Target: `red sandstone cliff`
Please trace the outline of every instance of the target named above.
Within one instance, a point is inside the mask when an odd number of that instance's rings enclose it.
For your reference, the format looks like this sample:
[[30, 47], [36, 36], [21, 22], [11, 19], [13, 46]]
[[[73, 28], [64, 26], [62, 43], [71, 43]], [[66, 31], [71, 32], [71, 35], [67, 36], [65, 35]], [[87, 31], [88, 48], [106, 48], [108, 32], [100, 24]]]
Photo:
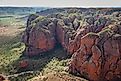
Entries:
[[[89, 11], [81, 12], [76, 13], [76, 12], [69, 13], [65, 15], [63, 14], [55, 14], [43, 17], [41, 17], [38, 15], [32, 15], [29, 17], [27, 27], [23, 37], [23, 41], [26, 45], [26, 47], [25, 54], [30, 56], [37, 55], [37, 54], [51, 50], [57, 45], [57, 43], [61, 44], [64, 49], [69, 53], [72, 54], [72, 58], [71, 63], [69, 67], [69, 71], [73, 73], [78, 73], [88, 79], [94, 81], [114, 81], [121, 80], [121, 20], [121, 14], [118, 10], [117, 13], [112, 10], [111, 11], [110, 14], [105, 14], [106, 10], [104, 11], [99, 10], [93, 12]], [[110, 10], [107, 10], [108, 13]]]

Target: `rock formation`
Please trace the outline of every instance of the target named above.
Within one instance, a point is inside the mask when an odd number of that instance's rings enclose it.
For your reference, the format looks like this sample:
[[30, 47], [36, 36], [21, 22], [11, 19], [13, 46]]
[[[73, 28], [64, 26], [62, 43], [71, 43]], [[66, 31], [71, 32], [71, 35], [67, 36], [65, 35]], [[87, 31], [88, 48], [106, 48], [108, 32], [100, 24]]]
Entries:
[[[36, 15], [31, 15], [28, 20], [26, 30], [23, 36], [23, 42], [25, 43], [26, 47], [26, 48], [24, 52], [25, 54], [30, 56], [37, 55], [43, 52], [46, 52], [53, 49], [58, 44], [60, 44], [68, 53], [72, 55], [72, 59], [69, 68], [70, 73], [78, 74], [90, 80], [95, 81], [114, 81], [121, 80], [121, 52], [121, 42], [120, 44], [121, 38], [121, 15], [120, 10], [116, 9], [88, 9], [84, 11], [84, 10], [79, 9], [75, 10], [71, 9], [70, 11], [65, 9], [62, 13], [51, 14], [46, 16]], [[108, 11], [109, 12], [111, 13], [109, 15]]]

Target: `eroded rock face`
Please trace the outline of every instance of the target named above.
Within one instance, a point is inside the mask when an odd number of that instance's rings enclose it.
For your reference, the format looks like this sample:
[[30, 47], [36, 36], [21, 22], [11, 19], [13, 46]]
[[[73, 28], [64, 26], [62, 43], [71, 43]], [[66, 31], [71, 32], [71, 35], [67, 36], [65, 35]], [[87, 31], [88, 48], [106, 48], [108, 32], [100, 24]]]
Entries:
[[[48, 51], [54, 48], [56, 41], [54, 36], [55, 34], [55, 24], [52, 22], [48, 20], [49, 21], [44, 20], [43, 21], [37, 24], [36, 23], [36, 27], [31, 27], [33, 28], [29, 27], [31, 28], [30, 31], [27, 31], [27, 28], [25, 33], [28, 33], [27, 35], [25, 34], [24, 37], [25, 41], [24, 41], [27, 47], [25, 51], [26, 54], [31, 56], [39, 54], [39, 53]], [[30, 24], [29, 26], [31, 26]]]
[[[27, 19], [29, 24], [27, 26], [26, 30], [23, 36], [23, 41], [26, 45], [26, 47], [25, 54], [30, 56], [39, 54], [40, 53], [48, 51], [54, 48], [57, 43], [60, 43], [64, 49], [71, 53], [72, 55], [73, 51], [70, 51], [71, 47], [71, 42], [68, 40], [71, 40], [73, 33], [75, 33], [75, 28], [73, 27], [79, 27], [79, 22], [75, 21], [73, 22], [76, 24], [72, 24], [74, 23], [70, 20], [73, 19], [73, 21], [76, 17], [75, 16], [70, 18], [63, 18], [62, 19], [63, 15], [59, 15], [59, 16], [55, 14], [56, 15], [49, 16], [46, 18], [42, 18], [38, 19], [34, 17], [35, 19], [33, 21], [33, 18], [33, 17], [30, 16], [30, 18], [32, 18], [32, 19]], [[74, 50], [74, 48], [71, 49]]]
[[102, 31], [96, 34], [97, 33], [89, 33], [82, 37], [80, 41], [80, 48], [73, 54], [71, 63], [70, 68], [71, 72], [76, 73], [78, 73], [86, 78], [90, 80], [97, 81], [114, 81], [121, 80], [121, 64], [120, 66], [121, 60], [121, 43], [118, 41], [121, 41], [121, 36], [120, 34], [116, 34], [113, 32], [112, 31], [114, 30], [103, 30], [103, 33]]
[[86, 14], [82, 12], [78, 14], [72, 13], [65, 16], [64, 15], [55, 14], [49, 15], [45, 17], [39, 17], [35, 15], [34, 17], [29, 17], [27, 27], [23, 37], [23, 41], [26, 45], [26, 47], [25, 54], [31, 56], [40, 54], [40, 53], [48, 51], [54, 49], [58, 42], [68, 53], [72, 55], [72, 59], [69, 67], [69, 71], [76, 74], [78, 73], [79, 75], [83, 76], [88, 79], [94, 81], [114, 81], [121, 80], [121, 42], [120, 44], [121, 38], [121, 32], [120, 13], [112, 13], [113, 11], [110, 12], [110, 15], [106, 15], [106, 9], [105, 12], [101, 11], [97, 15], [97, 12], [88, 12], [92, 14], [92, 15]]

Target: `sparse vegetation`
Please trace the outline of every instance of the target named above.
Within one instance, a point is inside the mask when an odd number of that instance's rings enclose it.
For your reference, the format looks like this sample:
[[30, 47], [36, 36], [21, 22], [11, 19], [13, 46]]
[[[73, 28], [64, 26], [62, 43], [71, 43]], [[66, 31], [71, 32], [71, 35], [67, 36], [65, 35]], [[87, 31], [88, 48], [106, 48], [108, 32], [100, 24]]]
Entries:
[[[25, 20], [21, 19], [20, 20], [21, 16], [17, 15], [11, 15], [7, 14], [5, 15], [0, 15], [0, 29], [1, 27], [0, 32], [1, 30], [0, 35], [0, 74], [2, 74], [7, 76], [13, 74], [17, 72], [16, 66], [14, 66], [14, 62], [15, 64], [16, 62], [20, 57], [21, 56], [23, 51], [24, 51], [25, 47], [24, 43], [21, 42], [21, 34], [25, 28]], [[21, 28], [22, 27], [24, 28]], [[19, 29], [20, 28], [22, 29]]]
[[[28, 21], [26, 23], [26, 19], [27, 19], [30, 12], [31, 11], [26, 12], [26, 8], [21, 14], [20, 11], [17, 13], [11, 11], [7, 14], [1, 15], [1, 11], [0, 14], [0, 74], [2, 74], [6, 76], [12, 81], [29, 81], [27, 80], [33, 81], [33, 78], [36, 78], [36, 76], [39, 76], [39, 78], [43, 78], [40, 76], [51, 76], [57, 79], [59, 75], [59, 79], [64, 78], [65, 80], [65, 76], [69, 78], [71, 77], [73, 79], [67, 79], [70, 81], [74, 81], [75, 75], [71, 75], [66, 71], [70, 71], [69, 64], [70, 62], [70, 66], [71, 66], [71, 62], [75, 62], [74, 67], [75, 68], [71, 67], [74, 71], [75, 74], [80, 75], [82, 73], [85, 78], [89, 76], [88, 71], [84, 67], [84, 71], [80, 72], [80, 67], [82, 66], [78, 64], [83, 64], [85, 63], [80, 63], [81, 59], [85, 59], [86, 58], [87, 62], [91, 62], [89, 61], [92, 56], [91, 55], [89, 50], [89, 55], [88, 54], [88, 50], [84, 51], [84, 56], [88, 55], [87, 57], [77, 59], [77, 55], [76, 53], [82, 54], [83, 56], [83, 49], [81, 48], [84, 39], [84, 41], [88, 38], [95, 38], [96, 42], [97, 42], [99, 37], [102, 41], [101, 37], [105, 37], [107, 41], [106, 36], [109, 37], [115, 33], [117, 33], [113, 36], [118, 37], [114, 39], [118, 39], [121, 33], [116, 30], [120, 30], [120, 25], [121, 25], [119, 21], [120, 14], [118, 13], [114, 13], [111, 15], [105, 15], [101, 10], [95, 9], [94, 11], [90, 9], [83, 9], [81, 10], [77, 8], [67, 9], [66, 8], [62, 9], [58, 9], [54, 8], [55, 9], [48, 9], [44, 11], [33, 14], [33, 10], [31, 13], [32, 13], [29, 17]], [[71, 56], [71, 50], [75, 55], [72, 59], [68, 58], [70, 56], [66, 53], [68, 52]], [[95, 51], [95, 50], [99, 48], [93, 47], [91, 52]], [[26, 28], [24, 35], [25, 36], [21, 37], [23, 32]], [[86, 41], [86, 43], [93, 42], [93, 40], [89, 40], [91, 41]], [[22, 38], [23, 38], [24, 43], [20, 42]], [[83, 39], [80, 38], [87, 37], [85, 36], [89, 36], [87, 38]], [[44, 34], [40, 37], [40, 33]], [[93, 69], [89, 69], [91, 73]], [[118, 21], [119, 24], [114, 23]], [[110, 28], [109, 25], [113, 25]], [[48, 81], [43, 79], [42, 81]], [[41, 38], [42, 39], [37, 39], [37, 38]], [[49, 41], [52, 39], [52, 42]], [[25, 24], [27, 23], [27, 27]], [[104, 15], [101, 14], [103, 13]], [[61, 38], [62, 35], [62, 40]], [[85, 41], [84, 44], [85, 46]], [[39, 43], [38, 45], [36, 44]], [[43, 45], [42, 47], [40, 46]]]
[[50, 73], [61, 72], [65, 72], [66, 68], [67, 70], [68, 65], [68, 61], [69, 59], [59, 61], [59, 59], [55, 58], [53, 58], [44, 68], [42, 71], [43, 76], [44, 75]]
[[[58, 72], [65, 71], [67, 64], [68, 59], [62, 60], [59, 59], [64, 59], [66, 55], [62, 49], [60, 49], [60, 48], [53, 52], [53, 51], [48, 53], [44, 55], [43, 53], [42, 58], [36, 58], [36, 57], [32, 59], [33, 58], [21, 57], [23, 50], [24, 52], [25, 46], [20, 40], [21, 40], [21, 36], [20, 33], [22, 32], [19, 32], [19, 33], [12, 36], [0, 36], [0, 47], [1, 45], [0, 50], [0, 74], [9, 75], [7, 76], [12, 75], [14, 75], [14, 76], [8, 78], [12, 81], [26, 81], [31, 78], [38, 75], [40, 73], [44, 74], [43, 75], [52, 71], [53, 72]], [[19, 67], [19, 62], [23, 60], [28, 60], [29, 64], [30, 65], [26, 68], [23, 68], [26, 70], [23, 70], [23, 69]], [[19, 74], [18, 71], [21, 73], [22, 72], [24, 72], [26, 73], [18, 76], [15, 75], [14, 74]], [[28, 73], [27, 75], [26, 71], [29, 71], [34, 70], [33, 73]], [[56, 58], [53, 58], [54, 57]]]

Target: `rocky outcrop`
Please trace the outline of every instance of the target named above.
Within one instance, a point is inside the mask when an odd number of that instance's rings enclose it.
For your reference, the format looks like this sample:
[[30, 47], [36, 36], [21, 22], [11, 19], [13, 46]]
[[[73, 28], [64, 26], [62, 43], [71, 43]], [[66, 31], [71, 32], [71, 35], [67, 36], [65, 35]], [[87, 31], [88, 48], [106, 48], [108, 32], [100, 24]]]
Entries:
[[[91, 26], [88, 26], [83, 29], [84, 28], [79, 29], [80, 32], [75, 35], [78, 36], [74, 39], [81, 38], [78, 40], [76, 40], [76, 42], [81, 41], [77, 44], [79, 44], [79, 47], [77, 51], [73, 54], [71, 63], [69, 69], [70, 67], [70, 72], [74, 73], [75, 74], [79, 74], [90, 80], [95, 81], [114, 81], [121, 80], [121, 69], [120, 65], [121, 61], [120, 57], [121, 51], [121, 46], [119, 41], [121, 41], [121, 34], [119, 33], [121, 28], [121, 24], [119, 23], [115, 23], [115, 25], [112, 21], [113, 25], [109, 25], [110, 20], [107, 21], [106, 18], [103, 25], [101, 21], [101, 23], [97, 25], [95, 25], [91, 23]], [[81, 36], [78, 35], [81, 34]]]
[[[34, 27], [29, 31], [25, 30], [28, 32], [24, 32], [29, 34], [27, 36], [25, 33], [24, 38], [25, 40], [25, 36], [27, 38], [25, 42], [25, 43], [27, 46], [26, 51], [25, 49], [26, 54], [31, 56], [32, 55], [39, 54], [37, 53], [45, 52], [54, 48], [56, 42], [55, 39], [54, 34], [55, 36], [55, 24], [50, 22], [51, 20], [50, 21], [48, 20], [49, 21], [43, 20], [43, 21], [37, 24], [36, 27]], [[30, 29], [31, 28], [30, 26], [32, 25], [29, 25]], [[28, 30], [29, 30], [29, 28], [27, 28]]]
[[[110, 30], [110, 28], [108, 29], [103, 30], [98, 33], [89, 33], [82, 37], [80, 41], [80, 48], [73, 54], [72, 59], [70, 66], [70, 69], [72, 73], [78, 73], [88, 79], [94, 81], [114, 81], [121, 80], [121, 64], [120, 66], [121, 60], [121, 46], [119, 41], [121, 41], [121, 35], [114, 32], [115, 30], [111, 28]], [[118, 27], [116, 28], [120, 29], [120, 27]], [[117, 31], [121, 32], [119, 30]]]
[[[63, 15], [55, 14], [55, 15], [53, 14], [49, 16], [42, 18], [44, 17], [37, 17], [36, 14], [34, 18], [33, 15], [29, 17], [31, 19], [28, 19], [27, 26], [26, 30], [23, 36], [23, 41], [26, 45], [26, 50], [24, 51], [26, 55], [27, 55], [31, 56], [36, 55], [40, 53], [48, 51], [54, 48], [57, 43], [61, 44], [63, 48], [72, 54], [74, 52], [69, 50], [71, 49], [70, 45], [71, 47], [70, 43], [71, 44], [69, 40], [70, 40], [73, 34], [74, 32], [75, 34], [75, 28], [73, 27], [79, 27], [79, 23], [76, 18], [76, 16], [75, 16], [68, 18], [63, 18]], [[72, 51], [74, 49], [73, 47]]]
[[[113, 11], [111, 10], [111, 14], [105, 14], [110, 10], [108, 10], [104, 12], [104, 8], [103, 11], [99, 10], [91, 10], [83, 12], [77, 10], [76, 11], [78, 11], [78, 15], [75, 11], [72, 10], [68, 13], [67, 11], [65, 16], [65, 14], [54, 14], [45, 16], [41, 16], [35, 15], [31, 17], [32, 16], [29, 17], [27, 26], [23, 37], [23, 41], [26, 45], [26, 47], [25, 54], [30, 56], [37, 55], [43, 52], [46, 52], [53, 49], [56, 45], [60, 44], [68, 53], [72, 55], [72, 59], [69, 68], [70, 73], [78, 74], [90, 80], [95, 81], [114, 81], [121, 80], [121, 64], [120, 66], [121, 60], [121, 47], [120, 43], [121, 39], [121, 31], [120, 16], [120, 12], [118, 13], [112, 13]], [[91, 13], [91, 15], [88, 14]]]

